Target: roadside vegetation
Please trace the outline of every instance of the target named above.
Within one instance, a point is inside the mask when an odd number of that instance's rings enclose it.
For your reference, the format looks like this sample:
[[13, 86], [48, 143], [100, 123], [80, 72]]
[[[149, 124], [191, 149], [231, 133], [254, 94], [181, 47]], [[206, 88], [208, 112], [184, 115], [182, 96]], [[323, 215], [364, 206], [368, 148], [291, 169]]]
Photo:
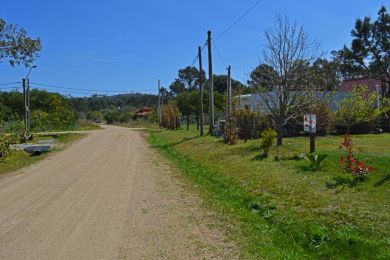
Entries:
[[63, 149], [68, 145], [84, 137], [84, 134], [77, 134], [71, 133], [73, 134], [66, 134], [47, 136], [38, 136], [33, 140], [36, 142], [45, 140], [50, 139], [55, 139], [59, 141], [56, 143], [51, 151], [47, 153], [42, 154], [38, 156], [32, 156], [24, 151], [12, 150], [8, 150], [6, 156], [0, 156], [0, 175], [11, 172], [32, 164], [41, 160], [45, 158], [49, 155], [55, 152], [59, 151]]
[[[199, 122], [201, 107], [199, 100], [199, 80], [205, 78], [203, 71], [189, 67], [179, 70], [178, 77], [170, 86], [170, 92], [165, 97], [161, 111], [160, 126], [167, 130], [151, 131], [149, 142], [172, 162], [200, 191], [209, 207], [219, 212], [227, 233], [241, 245], [243, 258], [292, 259], [330, 259], [390, 259], [390, 192], [390, 105], [389, 44], [390, 16], [384, 6], [379, 9], [377, 19], [357, 19], [352, 34], [353, 39], [350, 47], [345, 46], [342, 50], [332, 52], [332, 60], [323, 59], [319, 53], [319, 44], [310, 38], [303, 28], [285, 17], [278, 16], [274, 25], [265, 31], [264, 52], [257, 67], [250, 74], [247, 88], [240, 85], [232, 86], [236, 99], [226, 100], [226, 79], [223, 88], [215, 88], [214, 111], [219, 121], [209, 136], [201, 136]], [[306, 114], [316, 114], [316, 129], [310, 133], [311, 147], [303, 122]], [[363, 85], [362, 79], [376, 80], [375, 86]], [[205, 94], [203, 113], [209, 112], [208, 99]], [[343, 82], [359, 82], [342, 91]], [[253, 94], [242, 98], [246, 91]], [[226, 105], [231, 103], [233, 108], [228, 110]]]
[[[75, 130], [97, 128], [95, 123], [90, 120], [88, 120], [79, 113], [73, 109], [70, 100], [57, 93], [53, 93], [42, 90], [34, 89], [30, 93], [31, 122], [31, 132]], [[24, 118], [23, 94], [16, 91], [9, 92], [0, 92], [0, 133], [13, 133], [22, 132], [24, 129], [23, 116]]]
[[364, 156], [370, 156], [375, 170], [362, 182], [341, 171], [339, 160], [343, 153], [339, 148], [343, 140], [343, 136], [318, 137], [318, 153], [327, 155], [322, 168], [314, 171], [308, 167], [308, 162], [299, 156], [308, 151], [308, 140], [304, 138], [286, 138], [283, 147], [272, 146], [266, 158], [262, 156], [261, 139], [256, 140], [240, 141], [234, 146], [227, 146], [219, 139], [208, 137], [199, 137], [194, 129], [190, 131], [152, 131], [149, 139], [150, 143], [164, 155], [199, 188], [209, 206], [221, 213], [231, 237], [237, 240], [243, 249], [243, 253], [253, 257], [280, 258], [300, 258], [304, 257], [327, 258], [337, 256], [342, 258], [385, 259], [390, 257], [389, 241], [390, 227], [388, 220], [390, 216], [390, 196], [388, 192], [390, 183], [390, 155], [388, 151], [390, 135], [357, 135], [351, 136], [358, 145], [365, 147]]

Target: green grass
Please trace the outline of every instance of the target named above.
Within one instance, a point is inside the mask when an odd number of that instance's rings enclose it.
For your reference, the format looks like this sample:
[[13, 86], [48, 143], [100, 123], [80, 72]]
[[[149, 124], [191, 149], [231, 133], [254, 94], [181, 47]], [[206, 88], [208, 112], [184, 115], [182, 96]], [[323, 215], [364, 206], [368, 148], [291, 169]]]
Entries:
[[305, 152], [310, 148], [308, 138], [285, 138], [283, 147], [272, 149], [268, 158], [264, 159], [260, 157], [260, 140], [241, 142], [233, 146], [225, 145], [218, 139], [210, 137], [199, 137], [195, 131], [152, 131], [149, 139], [150, 143], [172, 162], [186, 177], [199, 187], [208, 206], [219, 212], [224, 220], [228, 234], [237, 241], [243, 251], [243, 257], [258, 258], [329, 258], [352, 259], [360, 258], [381, 259], [388, 259], [390, 255], [390, 134], [352, 136], [356, 145], [366, 147], [365, 153], [372, 157], [372, 164], [376, 171], [363, 182], [354, 182], [338, 170], [338, 159], [340, 155], [338, 148], [342, 140], [342, 136], [323, 137], [317, 139], [317, 151], [328, 155], [323, 169], [316, 172], [306, 170], [307, 161], [303, 160], [291, 160], [275, 161], [274, 156], [290, 158]]
[[96, 124], [88, 124], [84, 125], [81, 125], [75, 128], [75, 130], [80, 131], [96, 130], [102, 129], [102, 127], [100, 125]]
[[45, 158], [54, 152], [61, 150], [68, 145], [77, 140], [78, 140], [85, 136], [82, 134], [60, 134], [62, 135], [48, 136], [42, 136], [36, 137], [35, 141], [51, 139], [58, 139], [58, 144], [54, 147], [52, 151], [48, 153], [45, 153], [39, 156], [31, 156], [27, 153], [23, 151], [17, 151], [13, 150], [9, 155], [4, 158], [0, 159], [0, 175], [14, 171], [32, 164], [37, 162]]
[[150, 123], [146, 121], [131, 121], [133, 122], [125, 123], [114, 123], [113, 125], [130, 128], [143, 128], [154, 129], [158, 129], [158, 127], [156, 123]]

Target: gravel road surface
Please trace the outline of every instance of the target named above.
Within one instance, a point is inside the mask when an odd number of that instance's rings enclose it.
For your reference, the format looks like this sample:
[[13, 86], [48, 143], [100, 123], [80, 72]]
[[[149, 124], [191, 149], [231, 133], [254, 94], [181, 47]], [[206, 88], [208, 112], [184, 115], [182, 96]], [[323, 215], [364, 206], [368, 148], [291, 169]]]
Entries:
[[238, 257], [237, 249], [224, 235], [212, 214], [204, 209], [198, 196], [186, 188], [191, 184], [185, 182], [146, 142], [142, 132], [118, 127], [106, 126], [104, 130], [91, 131], [87, 136], [61, 151], [33, 165], [15, 172], [4, 175], [0, 178], [0, 259], [230, 259]]

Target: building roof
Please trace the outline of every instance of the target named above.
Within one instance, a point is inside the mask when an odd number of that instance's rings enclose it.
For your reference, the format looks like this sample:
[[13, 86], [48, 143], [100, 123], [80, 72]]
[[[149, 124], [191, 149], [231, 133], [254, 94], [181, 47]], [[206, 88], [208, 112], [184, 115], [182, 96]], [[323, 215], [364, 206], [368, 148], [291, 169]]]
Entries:
[[147, 113], [152, 111], [152, 109], [146, 106], [143, 107], [143, 108], [136, 111], [135, 113], [139, 114], [140, 113]]
[[380, 88], [382, 84], [381, 80], [365, 78], [363, 79], [347, 79], [343, 81], [338, 90], [338, 92], [344, 92], [342, 93], [348, 92], [352, 92], [352, 90], [359, 86], [364, 86], [368, 87], [368, 91], [369, 93], [376, 92], [376, 86], [380, 86]]

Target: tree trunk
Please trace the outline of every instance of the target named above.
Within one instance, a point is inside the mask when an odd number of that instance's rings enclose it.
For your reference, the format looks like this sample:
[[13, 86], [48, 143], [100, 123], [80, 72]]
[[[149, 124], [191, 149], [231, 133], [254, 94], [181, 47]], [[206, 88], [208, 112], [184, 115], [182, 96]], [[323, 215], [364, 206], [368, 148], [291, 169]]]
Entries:
[[276, 122], [277, 141], [277, 146], [282, 146], [283, 142], [283, 125], [279, 122], [282, 120]]
[[282, 133], [278, 133], [277, 136], [277, 146], [282, 146], [283, 142], [283, 138]]
[[190, 116], [188, 115], [186, 119], [187, 119], [187, 131], [189, 131], [190, 120]]
[[197, 113], [196, 117], [197, 131], [199, 131], [200, 124], [199, 120], [200, 122], [199, 117], [199, 116]]

